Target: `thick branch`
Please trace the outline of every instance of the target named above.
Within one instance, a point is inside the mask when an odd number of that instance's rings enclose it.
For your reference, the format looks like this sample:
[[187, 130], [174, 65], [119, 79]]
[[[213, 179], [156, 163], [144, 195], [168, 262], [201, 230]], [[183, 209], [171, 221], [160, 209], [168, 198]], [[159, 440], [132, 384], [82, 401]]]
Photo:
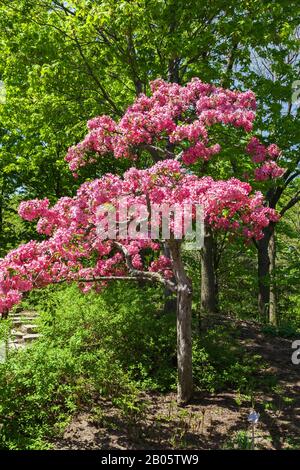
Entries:
[[281, 217], [282, 216], [291, 208], [300, 201], [300, 191], [298, 191], [295, 195], [283, 208], [280, 212]]
[[103, 96], [106, 100], [111, 106], [115, 113], [121, 117], [122, 113], [111, 98], [110, 97], [98, 78], [94, 73], [94, 72], [85, 55], [79, 42], [77, 38], [74, 33], [74, 40], [77, 46], [79, 53], [85, 64], [89, 74], [97, 85], [101, 91]]
[[[81, 282], [79, 283], [86, 282], [88, 283], [105, 281], [116, 280], [124, 280], [128, 281], [129, 280], [138, 281], [142, 278], [141, 277], [127, 276], [95, 276], [97, 277], [88, 278], [84, 278], [74, 279], [74, 282]], [[67, 279], [65, 279], [54, 282], [56, 284], [67, 282]], [[145, 278], [145, 280], [149, 280], [149, 278]]]
[[289, 184], [290, 183], [298, 176], [300, 175], [300, 170], [296, 170], [294, 171], [290, 173], [289, 172], [288, 178], [286, 178], [284, 187], [286, 188]]
[[128, 62], [132, 71], [132, 76], [135, 87], [137, 97], [140, 93], [142, 93], [143, 88], [143, 84], [138, 74], [138, 67], [136, 54], [131, 27], [130, 29], [127, 38], [127, 46], [128, 58]]
[[159, 161], [167, 158], [174, 159], [174, 154], [171, 152], [165, 149], [162, 149], [153, 145], [149, 144], [144, 144], [138, 147], [140, 148], [140, 149], [148, 151], [151, 155], [155, 161]]
[[228, 86], [230, 81], [230, 77], [232, 72], [235, 60], [236, 52], [238, 48], [238, 43], [239, 42], [235, 41], [232, 46], [232, 48], [228, 57], [226, 71], [225, 71], [223, 79], [221, 83], [223, 87]]
[[[84, 283], [104, 282], [109, 281], [139, 281], [141, 280], [161, 283], [168, 287], [173, 293], [177, 292], [177, 286], [173, 283], [166, 280], [159, 275], [157, 276], [158, 273], [152, 273], [148, 272], [138, 271], [140, 275], [124, 276], [98, 276], [90, 278], [82, 278], [71, 280], [71, 282]], [[63, 279], [61, 280], [52, 282], [55, 284], [60, 284], [70, 281], [67, 279]]]
[[128, 270], [131, 275], [137, 278], [146, 280], [150, 280], [154, 282], [158, 282], [162, 284], [166, 287], [173, 292], [177, 292], [177, 286], [173, 282], [169, 280], [164, 278], [163, 276], [156, 272], [152, 272], [142, 271], [134, 268], [132, 264], [131, 257], [126, 247], [125, 247], [120, 243], [115, 241], [114, 246], [120, 250], [124, 254], [126, 265]]

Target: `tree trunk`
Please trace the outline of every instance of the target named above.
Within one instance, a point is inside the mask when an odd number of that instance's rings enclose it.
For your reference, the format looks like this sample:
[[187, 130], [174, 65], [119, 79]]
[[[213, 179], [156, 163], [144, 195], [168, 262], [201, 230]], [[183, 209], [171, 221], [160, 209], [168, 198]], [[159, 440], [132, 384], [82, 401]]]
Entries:
[[[179, 70], [180, 59], [176, 52], [171, 52], [171, 56], [169, 57], [168, 66], [168, 82], [180, 83]], [[171, 37], [176, 33], [177, 21], [177, 1], [172, 1], [170, 5], [169, 12], [169, 34]]]
[[193, 389], [192, 366], [192, 285], [191, 281], [186, 274], [181, 257], [180, 248], [180, 242], [174, 240], [169, 242], [170, 253], [173, 265], [174, 273], [177, 283], [177, 357], [178, 377], [177, 398], [179, 404], [185, 404], [191, 399]]
[[276, 249], [275, 228], [272, 232], [270, 239], [268, 251], [270, 263], [270, 286], [269, 309], [269, 323], [275, 326], [279, 325], [278, 324], [277, 313], [277, 307], [276, 284], [276, 271], [275, 273], [276, 265]]
[[[173, 312], [175, 312], [177, 303], [172, 292], [167, 288], [165, 286], [164, 293], [164, 304], [163, 313], [166, 314]], [[170, 250], [166, 243], [164, 243], [163, 248], [163, 252], [164, 256], [170, 259]]]
[[261, 320], [266, 322], [268, 319], [268, 311], [270, 299], [270, 284], [269, 279], [270, 275], [270, 271], [269, 244], [271, 233], [272, 233], [270, 227], [267, 227], [264, 231], [264, 238], [258, 241], [258, 286], [259, 290], [258, 297], [258, 305], [259, 315]]
[[216, 286], [214, 269], [213, 238], [211, 229], [207, 225], [205, 228], [204, 244], [201, 255], [201, 314], [205, 315], [215, 313], [217, 308], [216, 295]]

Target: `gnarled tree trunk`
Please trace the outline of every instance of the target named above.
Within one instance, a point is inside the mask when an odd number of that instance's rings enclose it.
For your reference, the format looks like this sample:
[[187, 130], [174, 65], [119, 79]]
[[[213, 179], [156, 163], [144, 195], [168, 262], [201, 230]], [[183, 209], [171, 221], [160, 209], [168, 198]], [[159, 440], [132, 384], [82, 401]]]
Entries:
[[177, 393], [178, 403], [183, 404], [187, 403], [191, 399], [193, 388], [192, 365], [192, 284], [185, 271], [181, 256], [181, 241], [173, 240], [168, 243], [177, 285], [177, 352], [178, 374], [178, 384]]

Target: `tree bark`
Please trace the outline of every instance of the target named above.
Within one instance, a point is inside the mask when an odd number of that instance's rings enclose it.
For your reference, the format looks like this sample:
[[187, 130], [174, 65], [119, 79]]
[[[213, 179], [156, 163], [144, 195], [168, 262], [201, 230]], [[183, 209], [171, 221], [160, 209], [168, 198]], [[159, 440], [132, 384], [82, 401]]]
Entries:
[[[177, 54], [172, 53], [170, 58], [169, 56], [168, 67], [168, 81], [171, 82], [180, 83], [179, 70], [180, 59]], [[169, 19], [170, 21], [169, 26], [169, 34], [172, 36], [176, 32], [177, 20], [177, 8], [176, 1], [172, 2], [171, 3], [169, 13]]]
[[269, 323], [275, 326], [279, 325], [278, 324], [277, 311], [277, 305], [276, 282], [276, 247], [275, 228], [272, 232], [269, 242], [268, 252], [269, 256], [270, 264], [270, 285], [269, 308]]
[[270, 268], [269, 247], [269, 243], [272, 231], [271, 227], [269, 225], [264, 231], [264, 237], [258, 241], [258, 287], [259, 291], [258, 296], [258, 307], [260, 319], [265, 322], [268, 321], [268, 313], [270, 298]]
[[214, 250], [213, 237], [211, 229], [207, 225], [205, 228], [204, 244], [201, 255], [201, 315], [211, 314], [215, 313], [217, 308], [216, 293], [216, 286], [214, 268]]
[[[164, 302], [163, 313], [166, 314], [173, 312], [175, 312], [177, 304], [177, 302], [174, 296], [172, 291], [170, 291], [166, 286], [164, 289]], [[170, 259], [170, 250], [166, 243], [164, 243], [163, 248], [163, 252], [164, 256]]]
[[177, 358], [178, 376], [177, 397], [178, 403], [182, 405], [188, 403], [192, 396], [193, 388], [192, 365], [192, 284], [185, 271], [181, 256], [180, 248], [181, 242], [173, 240], [169, 242], [170, 253], [173, 264], [174, 273], [177, 283]]

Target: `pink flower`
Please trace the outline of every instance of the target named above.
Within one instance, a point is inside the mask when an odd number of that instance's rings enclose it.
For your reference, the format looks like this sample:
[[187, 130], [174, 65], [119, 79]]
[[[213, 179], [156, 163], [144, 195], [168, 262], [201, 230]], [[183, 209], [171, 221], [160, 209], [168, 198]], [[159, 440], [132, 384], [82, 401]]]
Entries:
[[252, 137], [249, 142], [246, 148], [247, 152], [252, 155], [252, 161], [255, 163], [261, 163], [268, 159], [275, 159], [279, 156], [281, 152], [278, 146], [274, 144], [270, 144], [267, 148], [261, 143], [257, 137]]
[[257, 181], [261, 181], [269, 179], [275, 179], [280, 177], [284, 174], [286, 170], [284, 168], [280, 167], [273, 161], [269, 161], [267, 162], [266, 162], [261, 166], [255, 169], [255, 178]]
[[246, 148], [247, 152], [252, 155], [252, 161], [255, 163], [260, 163], [264, 161], [265, 161], [267, 154], [267, 150], [264, 145], [260, 143], [259, 139], [255, 137], [252, 137], [249, 142]]
[[[198, 78], [194, 78], [185, 86], [166, 82], [162, 79], [158, 79], [150, 83], [151, 96], [139, 95], [132, 105], [128, 107], [122, 118], [117, 122], [105, 115], [96, 117], [88, 121], [87, 125], [89, 132], [81, 143], [69, 148], [66, 159], [73, 174], [77, 175], [77, 170], [88, 164], [95, 163], [101, 155], [112, 154], [116, 158], [129, 158], [133, 160], [137, 158], [136, 148], [145, 149], [150, 145], [164, 149], [159, 143], [168, 141], [174, 144], [175, 155], [184, 151], [183, 160], [186, 164], [191, 164], [200, 159], [207, 160], [220, 151], [218, 144], [209, 142], [209, 128], [215, 124], [229, 125], [242, 128], [246, 133], [251, 131], [255, 117], [256, 100], [252, 91], [243, 92], [227, 90], [223, 88], [204, 83]], [[256, 155], [253, 160], [260, 162], [262, 157]], [[271, 147], [269, 153], [273, 155], [277, 152]]]
[[21, 217], [26, 220], [31, 221], [46, 214], [47, 214], [47, 210], [49, 206], [49, 200], [46, 198], [42, 200], [35, 199], [33, 200], [25, 201], [21, 202], [19, 208], [18, 212]]
[[279, 148], [276, 144], [272, 144], [267, 147], [267, 152], [270, 157], [270, 158], [275, 159], [279, 156], [281, 152]]
[[[93, 282], [93, 277], [128, 275], [124, 254], [117, 250], [109, 235], [99, 238], [97, 228], [104, 214], [99, 212], [99, 207], [107, 207], [108, 212], [113, 210], [117, 219], [128, 224], [131, 220], [130, 212], [124, 210], [127, 204], [148, 207], [148, 202], [163, 204], [167, 209], [169, 204], [182, 214], [188, 204], [192, 209], [192, 216], [195, 216], [194, 209], [198, 203], [203, 207], [205, 221], [215, 230], [224, 230], [248, 238], [261, 238], [265, 227], [272, 221], [278, 221], [278, 214], [274, 210], [264, 206], [262, 193], [253, 193], [250, 185], [235, 178], [225, 181], [215, 181], [210, 177], [200, 178], [184, 169], [178, 160], [162, 160], [152, 167], [145, 170], [133, 168], [126, 172], [123, 178], [108, 174], [97, 180], [84, 183], [78, 190], [74, 198], [63, 197], [50, 209], [48, 200], [27, 201], [21, 204], [20, 212], [29, 220], [38, 217], [37, 230], [49, 237], [42, 242], [32, 241], [9, 252], [0, 262], [0, 312], [5, 312], [20, 301], [24, 292], [63, 280], [77, 281], [84, 292], [94, 288], [99, 289], [99, 285]], [[160, 248], [159, 244], [146, 237], [135, 239], [119, 236], [119, 242], [126, 248], [135, 269], [158, 272], [166, 278], [173, 278], [172, 264], [169, 258], [160, 255], [153, 261], [145, 261], [142, 255], [142, 250], [157, 252]], [[275, 162], [270, 160], [268, 170], [275, 174], [282, 173], [282, 169], [278, 169]], [[174, 221], [170, 220], [169, 229], [176, 237], [180, 232]], [[160, 215], [155, 222], [160, 230], [162, 219]], [[82, 278], [89, 282], [81, 283]]]

